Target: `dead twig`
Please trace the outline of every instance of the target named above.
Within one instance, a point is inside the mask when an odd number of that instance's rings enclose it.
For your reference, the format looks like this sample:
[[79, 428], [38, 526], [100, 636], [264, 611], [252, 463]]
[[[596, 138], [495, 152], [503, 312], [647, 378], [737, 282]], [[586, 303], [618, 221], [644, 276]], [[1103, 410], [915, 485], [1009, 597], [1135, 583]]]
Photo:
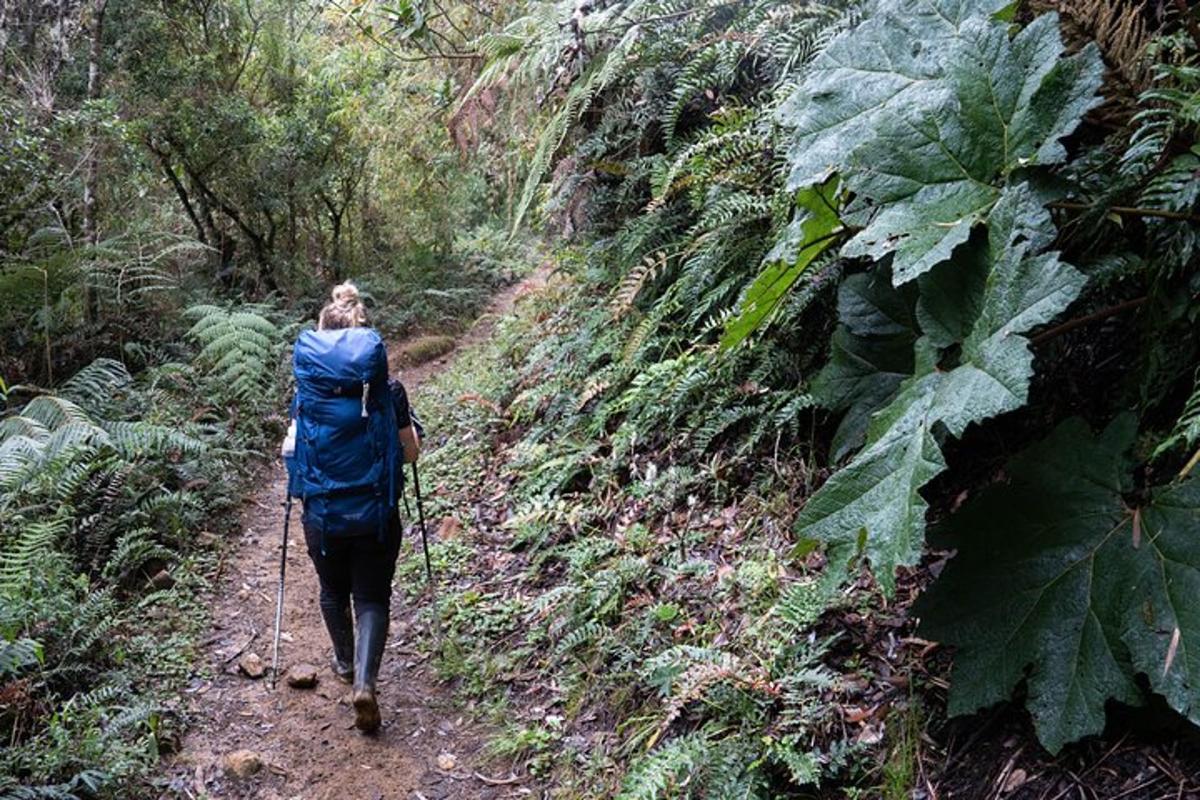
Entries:
[[508, 778], [499, 779], [486, 776], [475, 770], [473, 774], [476, 779], [489, 786], [503, 786], [524, 783], [524, 778], [519, 777], [514, 774], [510, 774]]

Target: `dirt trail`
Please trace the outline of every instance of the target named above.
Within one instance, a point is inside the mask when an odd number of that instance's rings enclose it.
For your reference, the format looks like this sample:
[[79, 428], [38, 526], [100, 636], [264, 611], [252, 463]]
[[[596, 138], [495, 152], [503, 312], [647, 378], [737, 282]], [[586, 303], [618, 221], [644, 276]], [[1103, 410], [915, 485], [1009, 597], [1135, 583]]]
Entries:
[[[281, 650], [281, 673], [289, 666], [308, 662], [320, 668], [316, 689], [299, 690], [288, 687], [281, 677], [277, 691], [271, 693], [266, 677], [253, 681], [238, 672], [239, 657], [254, 652], [269, 666], [286, 478], [280, 461], [263, 472], [264, 487], [245, 507], [240, 543], [225, 558], [213, 604], [213, 630], [204, 643], [203, 656], [215, 678], [199, 681], [187, 691], [192, 724], [181, 751], [169, 764], [170, 796], [198, 798], [254, 798], [258, 800], [439, 800], [443, 798], [478, 798], [482, 800], [531, 796], [531, 788], [515, 783], [495, 784], [509, 775], [491, 775], [481, 755], [482, 735], [455, 706], [447, 690], [437, 684], [413, 642], [429, 633], [414, 617], [400, 590], [393, 596], [392, 627], [378, 686], [385, 726], [377, 737], [364, 737], [354, 730], [348, 688], [329, 671], [330, 647], [317, 604], [317, 582], [299, 530], [299, 508], [293, 508]], [[448, 366], [458, 350], [477, 343], [491, 332], [497, 318], [510, 311], [519, 297], [544, 285], [549, 271], [545, 268], [496, 296], [485, 315], [459, 341], [455, 352], [402, 373], [415, 407], [421, 408], [421, 383]], [[226, 755], [242, 750], [254, 751], [264, 766], [249, 778], [236, 778], [225, 769]], [[419, 536], [406, 534], [404, 547], [419, 546]], [[397, 342], [389, 349], [395, 354], [404, 342]]]

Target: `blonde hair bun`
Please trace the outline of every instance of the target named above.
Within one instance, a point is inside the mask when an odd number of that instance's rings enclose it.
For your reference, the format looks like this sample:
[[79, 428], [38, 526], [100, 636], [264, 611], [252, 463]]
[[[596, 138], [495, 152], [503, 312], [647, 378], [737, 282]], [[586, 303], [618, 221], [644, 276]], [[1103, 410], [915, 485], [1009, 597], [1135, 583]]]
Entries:
[[318, 318], [318, 330], [342, 329], [368, 325], [366, 310], [360, 299], [359, 291], [353, 283], [345, 282], [334, 287], [332, 291], [332, 301], [322, 309]]
[[334, 287], [332, 291], [332, 299], [334, 303], [341, 305], [353, 305], [358, 303], [360, 299], [359, 291], [353, 283], [349, 282], [345, 282]]

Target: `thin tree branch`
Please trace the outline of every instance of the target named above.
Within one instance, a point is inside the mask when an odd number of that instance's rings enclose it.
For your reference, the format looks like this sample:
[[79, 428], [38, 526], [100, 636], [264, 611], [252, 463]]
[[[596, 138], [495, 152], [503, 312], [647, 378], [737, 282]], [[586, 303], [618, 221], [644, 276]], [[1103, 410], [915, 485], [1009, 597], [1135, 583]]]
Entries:
[[431, 4], [437, 9], [438, 14], [430, 19], [434, 19], [439, 16], [444, 18], [449, 26], [465, 40], [471, 39], [453, 20], [448, 12], [435, 0], [431, 0]]
[[346, 9], [336, 0], [330, 0], [331, 4], [352, 21], [362, 35], [398, 61], [409, 63], [418, 63], [434, 61], [440, 58], [448, 60], [477, 60], [482, 57], [480, 53], [440, 53], [435, 56], [427, 55], [419, 57], [406, 56], [380, 39], [374, 32], [365, 26], [357, 16]]
[[246, 8], [246, 13], [253, 24], [250, 40], [247, 46], [246, 51], [238, 67], [229, 84], [228, 91], [232, 92], [238, 85], [252, 55], [256, 45], [261, 26], [260, 19], [256, 18], [252, 13], [250, 0], [246, 0], [245, 4]]
[[205, 245], [211, 245], [202, 224], [191, 203], [188, 193], [176, 173], [166, 153], [156, 148], [152, 141], [147, 137], [146, 146], [158, 159], [164, 174], [172, 185], [187, 215], [192, 222], [197, 232], [198, 239]]

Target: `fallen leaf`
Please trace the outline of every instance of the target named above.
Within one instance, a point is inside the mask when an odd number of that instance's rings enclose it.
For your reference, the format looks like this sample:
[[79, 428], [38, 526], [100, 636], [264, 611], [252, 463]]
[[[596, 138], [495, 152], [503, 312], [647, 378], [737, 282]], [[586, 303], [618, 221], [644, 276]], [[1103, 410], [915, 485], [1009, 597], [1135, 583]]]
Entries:
[[1009, 793], [1014, 791], [1028, 782], [1029, 777], [1025, 769], [1017, 768], [1010, 773], [1002, 789], [1003, 793]]

